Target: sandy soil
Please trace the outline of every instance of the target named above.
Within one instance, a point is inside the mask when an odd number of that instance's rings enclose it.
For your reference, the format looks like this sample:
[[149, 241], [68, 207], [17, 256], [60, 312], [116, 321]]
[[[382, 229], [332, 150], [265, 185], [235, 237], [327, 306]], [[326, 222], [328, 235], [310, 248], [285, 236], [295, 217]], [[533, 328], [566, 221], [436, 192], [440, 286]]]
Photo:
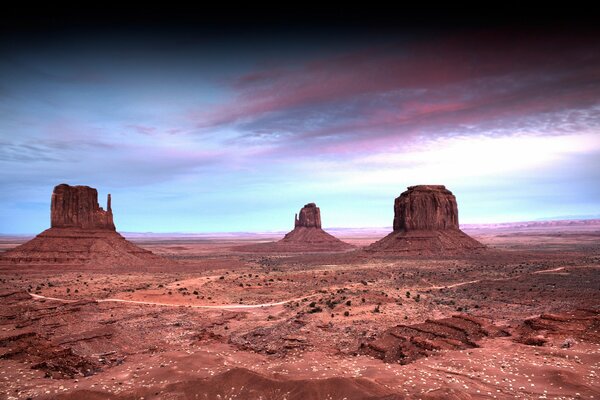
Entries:
[[[549, 225], [536, 227], [510, 226], [464, 229], [491, 249], [484, 254], [459, 258], [375, 257], [361, 251], [319, 254], [245, 254], [228, 250], [233, 246], [277, 240], [277, 236], [177, 237], [137, 237], [136, 244], [177, 262], [166, 270], [120, 267], [109, 270], [0, 266], [0, 398], [127, 399], [381, 399], [408, 398], [441, 399], [534, 398], [587, 399], [600, 398], [600, 224], [580, 226]], [[380, 231], [335, 233], [348, 242], [362, 247], [384, 236]], [[24, 238], [3, 238], [3, 250], [22, 242]], [[468, 330], [456, 326], [466, 320], [475, 321]]]

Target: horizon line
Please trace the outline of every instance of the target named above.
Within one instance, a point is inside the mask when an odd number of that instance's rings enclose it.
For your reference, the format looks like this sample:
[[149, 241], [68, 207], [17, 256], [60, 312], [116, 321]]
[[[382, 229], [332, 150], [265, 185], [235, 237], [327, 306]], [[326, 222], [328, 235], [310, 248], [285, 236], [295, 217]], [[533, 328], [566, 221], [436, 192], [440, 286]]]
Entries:
[[[216, 234], [220, 235], [233, 234], [283, 234], [288, 232], [288, 230], [269, 230], [247, 231], [167, 231], [163, 232], [159, 231], [116, 231], [124, 235], [146, 234], [149, 235], [212, 235]], [[501, 222], [493, 222], [471, 223], [459, 224], [460, 228], [483, 226], [497, 226], [517, 224], [529, 224], [533, 223], [541, 225], [545, 223], [556, 222], [595, 221], [600, 222], [600, 215], [595, 216], [585, 216], [569, 218], [560, 217], [552, 218], [546, 218], [531, 220], [505, 221]], [[321, 228], [324, 230], [387, 230], [393, 231], [393, 226], [352, 227], [333, 227]], [[8, 233], [0, 232], [0, 236], [35, 236], [39, 233]]]

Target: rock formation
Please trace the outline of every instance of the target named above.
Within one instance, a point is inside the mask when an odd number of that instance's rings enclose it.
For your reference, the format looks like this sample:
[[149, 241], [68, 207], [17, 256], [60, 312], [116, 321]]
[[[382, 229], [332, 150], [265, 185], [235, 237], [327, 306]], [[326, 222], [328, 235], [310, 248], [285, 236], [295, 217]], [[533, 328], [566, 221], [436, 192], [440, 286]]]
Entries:
[[458, 209], [455, 196], [442, 185], [421, 185], [410, 187], [395, 200], [394, 207], [394, 220], [393, 227], [394, 231], [427, 230], [459, 229], [458, 220]]
[[320, 210], [315, 203], [308, 203], [295, 215], [294, 222], [295, 228], [286, 234], [283, 239], [277, 242], [266, 243], [236, 247], [235, 250], [239, 251], [258, 252], [321, 252], [342, 251], [354, 248], [355, 247], [338, 239], [326, 232], [321, 227], [321, 221]]
[[111, 195], [108, 193], [107, 204], [107, 210], [105, 211], [100, 207], [97, 200], [98, 196], [96, 189], [86, 186], [70, 186], [66, 184], [60, 184], [54, 188], [51, 201], [51, 228], [108, 229], [115, 230], [111, 206]]
[[298, 214], [296, 214], [295, 219], [295, 227], [303, 227], [310, 228], [312, 227], [317, 228], [321, 228], [320, 210], [315, 203], [308, 203], [301, 209], [298, 218]]
[[435, 354], [442, 350], [460, 350], [479, 347], [478, 342], [485, 338], [492, 337], [502, 337], [509, 336], [508, 332], [494, 325], [491, 321], [484, 318], [478, 318], [465, 314], [457, 314], [450, 317], [436, 320], [428, 319], [421, 323], [410, 325], [401, 324], [383, 331], [377, 338], [361, 342], [358, 353], [368, 355], [388, 363], [398, 363], [403, 365], [411, 363], [422, 357], [427, 357]]
[[0, 263], [23, 266], [32, 265], [44, 265], [68, 267], [85, 265], [94, 268], [138, 266], [144, 266], [150, 263], [169, 263], [169, 262], [133, 244], [117, 233], [113, 220], [110, 193], [107, 202], [107, 210], [103, 210], [99, 205], [97, 199], [97, 190], [87, 186], [70, 186], [66, 184], [60, 184], [54, 188], [51, 200], [51, 228], [44, 231], [31, 240], [2, 254]]
[[394, 203], [394, 211], [393, 232], [384, 238], [364, 249], [368, 252], [405, 253], [412, 254], [441, 254], [471, 251], [485, 248], [482, 244], [467, 235], [459, 229], [458, 218], [458, 209], [455, 196], [442, 185], [419, 185], [410, 187], [397, 198]]

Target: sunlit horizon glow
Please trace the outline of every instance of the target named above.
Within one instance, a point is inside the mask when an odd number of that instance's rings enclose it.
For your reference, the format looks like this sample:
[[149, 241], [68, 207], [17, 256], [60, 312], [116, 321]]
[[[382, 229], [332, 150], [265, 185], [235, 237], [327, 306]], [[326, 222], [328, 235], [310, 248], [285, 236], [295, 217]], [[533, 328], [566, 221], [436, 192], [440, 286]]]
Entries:
[[278, 38], [199, 38], [123, 36], [117, 40], [100, 36], [31, 38], [25, 43], [0, 41], [0, 184], [0, 233], [36, 233], [48, 228], [51, 188], [60, 183], [97, 187], [101, 206], [111, 192], [117, 230], [129, 232], [237, 232], [290, 230], [295, 213], [307, 202], [317, 202], [326, 228], [390, 227], [393, 219], [393, 200], [410, 185], [443, 184], [457, 196], [461, 224], [510, 222], [565, 217], [600, 217], [600, 39], [596, 36], [515, 33], [485, 31], [474, 33], [437, 33], [385, 36], [307, 38], [300, 35]]

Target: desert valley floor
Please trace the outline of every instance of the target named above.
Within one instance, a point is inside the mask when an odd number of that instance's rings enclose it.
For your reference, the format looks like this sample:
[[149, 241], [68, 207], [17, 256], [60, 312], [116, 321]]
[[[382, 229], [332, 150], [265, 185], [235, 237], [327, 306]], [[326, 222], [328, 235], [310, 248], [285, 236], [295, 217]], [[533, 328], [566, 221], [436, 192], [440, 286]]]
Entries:
[[[329, 253], [244, 253], [232, 247], [281, 238], [249, 235], [193, 236], [129, 236], [136, 244], [172, 261], [165, 266], [115, 268], [64, 266], [59, 267], [6, 265], [0, 267], [0, 399], [349, 399], [547, 399], [600, 399], [600, 222], [583, 224], [569, 223], [473, 227], [464, 231], [489, 247], [487, 251], [462, 257], [377, 257], [359, 249], [384, 236], [385, 232], [348, 231], [335, 233], [338, 238], [357, 246], [358, 250]], [[26, 238], [2, 237], [1, 251], [25, 242]]]

